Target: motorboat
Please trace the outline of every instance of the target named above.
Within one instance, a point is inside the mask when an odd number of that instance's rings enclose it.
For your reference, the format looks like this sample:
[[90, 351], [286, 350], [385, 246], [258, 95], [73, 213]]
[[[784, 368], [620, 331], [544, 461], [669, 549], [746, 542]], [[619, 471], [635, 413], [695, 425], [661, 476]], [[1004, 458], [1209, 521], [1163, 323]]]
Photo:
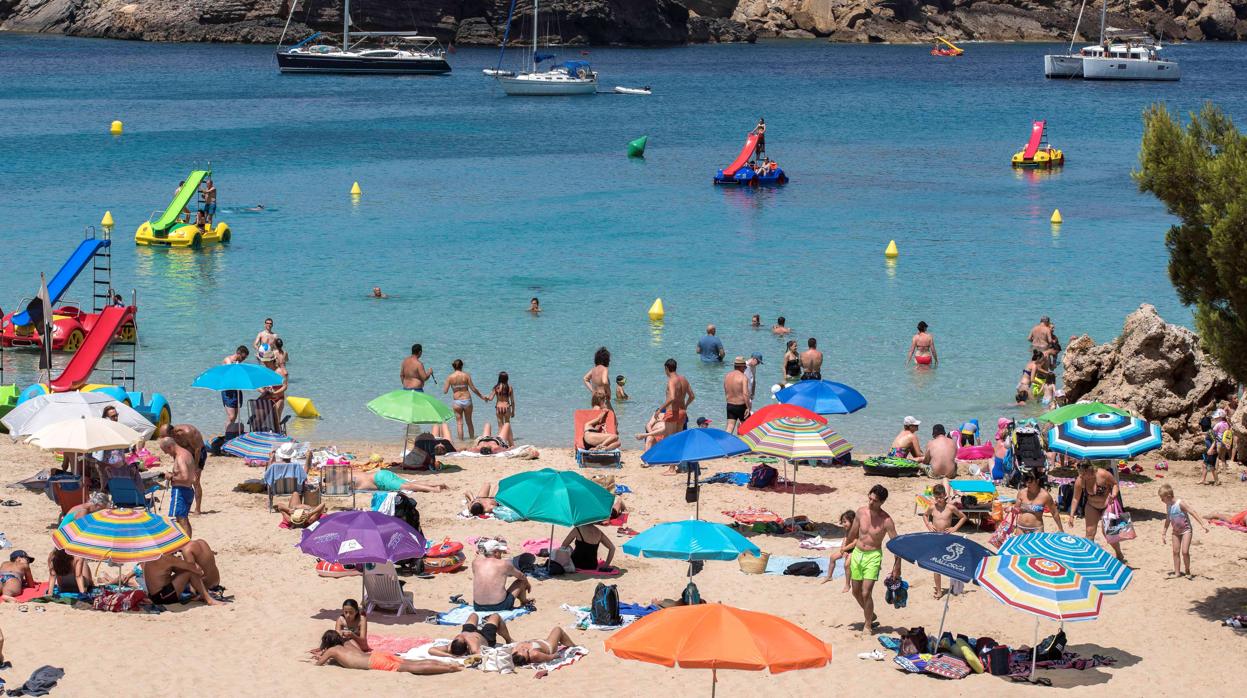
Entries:
[[648, 87], [638, 88], [632, 88], [619, 86], [615, 86], [612, 91], [617, 94], [634, 95], [645, 95], [647, 96], [652, 94], [652, 90]]
[[[434, 37], [416, 35], [411, 32], [351, 32], [350, 0], [344, 0], [343, 18], [343, 35], [341, 45], [316, 42], [322, 37], [319, 32], [289, 47], [280, 47], [285, 37], [284, 29], [276, 55], [279, 70], [283, 73], [391, 74], [410, 75], [429, 75], [449, 73], [451, 69], [439, 41]], [[291, 5], [290, 17], [298, 5], [297, 1]]]

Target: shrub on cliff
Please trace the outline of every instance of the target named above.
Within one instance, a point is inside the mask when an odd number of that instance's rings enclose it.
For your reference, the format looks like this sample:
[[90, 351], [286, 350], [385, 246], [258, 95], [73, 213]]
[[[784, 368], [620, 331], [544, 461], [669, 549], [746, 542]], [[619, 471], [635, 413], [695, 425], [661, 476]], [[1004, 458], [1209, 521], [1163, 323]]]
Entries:
[[1216, 106], [1208, 103], [1184, 128], [1163, 105], [1154, 105], [1145, 111], [1139, 170], [1133, 174], [1141, 191], [1153, 192], [1181, 222], [1169, 229], [1165, 241], [1170, 254], [1169, 275], [1182, 303], [1195, 308], [1195, 322], [1204, 347], [1230, 375], [1240, 382], [1247, 382], [1247, 266], [1247, 137], [1240, 133], [1229, 118]]

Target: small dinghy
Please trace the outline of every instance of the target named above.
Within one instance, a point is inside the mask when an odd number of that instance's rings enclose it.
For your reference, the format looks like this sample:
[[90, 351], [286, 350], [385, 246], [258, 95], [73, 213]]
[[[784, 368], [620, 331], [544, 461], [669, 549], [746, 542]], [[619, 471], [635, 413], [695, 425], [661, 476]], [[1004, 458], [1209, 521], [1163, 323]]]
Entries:
[[619, 86], [615, 86], [612, 91], [617, 94], [638, 95], [651, 95], [652, 91], [649, 87], [637, 88], [632, 88]]

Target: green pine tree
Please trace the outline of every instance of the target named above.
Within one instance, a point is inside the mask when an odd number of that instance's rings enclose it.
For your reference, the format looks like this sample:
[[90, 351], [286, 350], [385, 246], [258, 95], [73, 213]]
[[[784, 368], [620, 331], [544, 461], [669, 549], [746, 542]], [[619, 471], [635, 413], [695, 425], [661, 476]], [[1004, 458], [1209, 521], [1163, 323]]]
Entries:
[[1193, 114], [1185, 130], [1163, 105], [1154, 105], [1145, 111], [1139, 170], [1133, 174], [1141, 191], [1152, 192], [1180, 222], [1168, 230], [1165, 242], [1170, 254], [1168, 273], [1181, 301], [1195, 310], [1195, 323], [1205, 349], [1236, 380], [1247, 383], [1247, 139], [1220, 109], [1209, 102], [1198, 114]]

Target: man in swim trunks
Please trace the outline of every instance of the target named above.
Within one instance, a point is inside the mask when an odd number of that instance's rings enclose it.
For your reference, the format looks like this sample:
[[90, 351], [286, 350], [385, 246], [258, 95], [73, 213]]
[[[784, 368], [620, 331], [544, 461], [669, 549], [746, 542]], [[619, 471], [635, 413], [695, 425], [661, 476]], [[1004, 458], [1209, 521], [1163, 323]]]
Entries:
[[411, 346], [411, 355], [403, 360], [400, 370], [400, 378], [404, 389], [423, 392], [426, 381], [432, 377], [432, 372], [427, 369], [422, 362], [422, 344], [416, 343]]
[[[518, 569], [510, 560], [504, 560], [503, 555], [508, 552], [506, 542], [490, 538], [482, 543], [482, 554], [477, 556], [472, 562], [473, 584], [473, 606], [475, 611], [486, 612], [506, 611], [516, 608], [516, 603], [526, 606], [532, 606], [533, 600], [529, 595], [531, 584], [525, 574]], [[506, 584], [508, 578], [515, 578], [510, 585]]]
[[821, 368], [823, 361], [823, 353], [817, 349], [817, 341], [815, 337], [810, 337], [807, 342], [808, 349], [800, 354], [800, 362], [802, 370], [801, 380], [821, 380]]
[[918, 419], [911, 416], [906, 416], [903, 421], [902, 431], [894, 438], [887, 456], [921, 461], [925, 458], [917, 434], [917, 430], [921, 423]]
[[195, 456], [196, 461], [195, 478], [193, 487], [195, 496], [194, 505], [194, 513], [198, 515], [202, 514], [202, 488], [201, 481], [202, 471], [206, 463], [208, 452], [202, 434], [195, 426], [188, 424], [181, 424], [175, 425], [163, 424], [157, 430], [154, 436], [158, 439], [166, 437], [171, 437], [181, 446]]
[[264, 321], [264, 328], [257, 335], [253, 342], [253, 347], [257, 353], [257, 360], [263, 362], [272, 360], [273, 352], [273, 346], [277, 336], [273, 331], [274, 322], [272, 318], [266, 318]]
[[502, 637], [505, 644], [511, 644], [512, 638], [505, 623], [497, 613], [485, 617], [483, 624], [478, 625], [480, 621], [477, 614], [473, 613], [462, 626], [462, 631], [452, 638], [448, 649], [434, 647], [429, 650], [431, 656], [462, 657], [480, 653], [482, 647], [498, 647], [498, 637]]
[[[221, 397], [227, 419], [226, 424], [226, 432], [230, 424], [237, 423], [243, 392], [235, 390], [227, 390], [221, 392]], [[239, 345], [234, 353], [224, 358], [222, 364], [228, 364], [243, 363], [250, 353], [246, 346]]]
[[957, 468], [956, 461], [957, 444], [952, 438], [948, 437], [944, 425], [938, 424], [932, 428], [932, 440], [928, 442], [927, 449], [920, 462], [931, 465], [931, 476], [946, 480], [956, 477]]
[[20, 595], [24, 589], [34, 587], [36, 583], [34, 579], [30, 564], [34, 562], [34, 558], [30, 556], [23, 550], [15, 550], [10, 555], [9, 561], [0, 564], [0, 600], [7, 601], [17, 601], [16, 597]]
[[400, 672], [421, 675], [430, 675], [460, 672], [463, 668], [460, 664], [433, 660], [404, 660], [392, 654], [384, 652], [375, 652], [367, 653], [360, 650], [351, 643], [346, 643], [342, 635], [335, 630], [328, 630], [323, 634], [320, 648], [311, 650], [316, 666], [323, 666], [331, 662], [343, 668], [365, 670]]
[[375, 490], [389, 492], [407, 491], [412, 492], [439, 492], [447, 489], [447, 485], [443, 484], [426, 485], [406, 480], [390, 470], [384, 469], [368, 472], [353, 472], [354, 487], [358, 490]]
[[610, 358], [610, 351], [604, 346], [598, 348], [594, 355], [594, 366], [582, 378], [583, 383], [591, 395], [591, 402], [590, 407], [608, 410], [613, 410], [611, 403], [611, 393], [609, 372]]
[[723, 382], [726, 405], [726, 430], [735, 435], [738, 424], [746, 419], [751, 410], [748, 379], [746, 375], [746, 359], [742, 356], [736, 356], [733, 363], [733, 370], [726, 374]]
[[[874, 612], [873, 589], [880, 575], [882, 566], [882, 549], [886, 538], [895, 538], [897, 533], [893, 519], [882, 507], [888, 496], [888, 490], [881, 485], [874, 485], [868, 493], [868, 504], [858, 510], [841, 549], [830, 560], [833, 569], [837, 558], [849, 557], [847, 565], [851, 583], [852, 594], [864, 613], [863, 631], [873, 634], [877, 616]], [[893, 577], [899, 577], [901, 569], [901, 558], [896, 556], [892, 573]], [[830, 582], [833, 575], [829, 574], [822, 583]]]
[[1051, 322], [1049, 317], [1045, 315], [1040, 320], [1038, 324], [1032, 328], [1028, 336], [1028, 340], [1031, 344], [1033, 351], [1037, 351], [1041, 354], [1045, 354], [1054, 340], [1051, 328]]
[[141, 581], [145, 591], [155, 604], [165, 605], [180, 603], [182, 592], [193, 591], [206, 605], [220, 605], [209, 592], [205, 584], [205, 569], [195, 562], [184, 559], [175, 554], [167, 553], [157, 559], [141, 564], [142, 575], [138, 577]]
[[174, 461], [169, 477], [171, 486], [169, 498], [169, 517], [173, 519], [189, 539], [193, 535], [189, 519], [189, 513], [195, 498], [194, 482], [197, 469], [195, 458], [190, 451], [180, 445], [171, 437], [166, 436], [158, 440], [159, 446], [164, 453], [173, 457]]
[[670, 358], [663, 364], [667, 379], [666, 390], [666, 401], [659, 407], [659, 411], [664, 411], [664, 436], [670, 436], [683, 430], [687, 422], [687, 409], [696, 397], [687, 379], [677, 373], [677, 362]]

